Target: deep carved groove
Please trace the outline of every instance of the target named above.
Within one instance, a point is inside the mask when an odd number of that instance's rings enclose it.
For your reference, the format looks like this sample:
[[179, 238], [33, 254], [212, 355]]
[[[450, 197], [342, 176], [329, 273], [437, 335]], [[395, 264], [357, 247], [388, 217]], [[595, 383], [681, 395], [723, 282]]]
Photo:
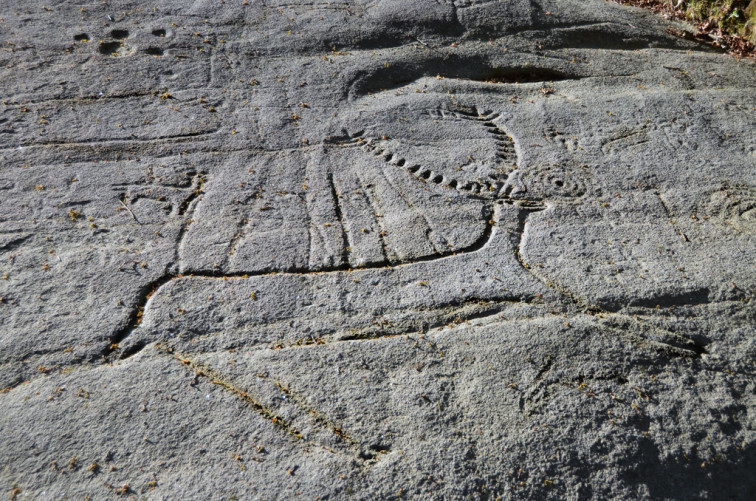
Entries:
[[[125, 326], [111, 336], [109, 345], [106, 349], [104, 355], [109, 360], [126, 358], [135, 354], [145, 347], [146, 343], [138, 342], [127, 350], [121, 350], [119, 344], [131, 335], [141, 322], [142, 316], [149, 300], [163, 286], [174, 280], [189, 277], [227, 280], [228, 279], [242, 279], [261, 276], [278, 275], [308, 275], [325, 273], [321, 271], [313, 271], [308, 268], [292, 267], [283, 271], [267, 270], [254, 273], [228, 273], [211, 271], [184, 275], [176, 272], [170, 272], [156, 280], [142, 289]], [[390, 267], [409, 266], [419, 263], [444, 259], [458, 254], [478, 252], [485, 247], [492, 238], [494, 229], [499, 219], [495, 213], [491, 224], [486, 224], [484, 233], [473, 244], [465, 248], [419, 257], [404, 261], [387, 259]], [[382, 263], [353, 267], [349, 266], [346, 248], [346, 233], [344, 237], [344, 247], [343, 264], [329, 269], [325, 272], [332, 273], [350, 272], [358, 270], [386, 268], [386, 264]], [[178, 256], [181, 238], [176, 248], [176, 256]]]
[[333, 178], [333, 173], [328, 173], [328, 182], [331, 194], [334, 204], [334, 209], [336, 214], [336, 218], [339, 222], [342, 228], [341, 234], [342, 236], [342, 252], [341, 256], [342, 262], [342, 266], [347, 266], [349, 261], [349, 245], [343, 213], [341, 207], [340, 197], [337, 191]]
[[[180, 248], [191, 223], [191, 217], [182, 226], [177, 237], [173, 258], [168, 272], [142, 289], [138, 295], [138, 299], [123, 327], [117, 331], [110, 337], [108, 345], [105, 349], [103, 354], [106, 359], [121, 358], [127, 358], [139, 352], [147, 344], [140, 341], [125, 350], [121, 350], [120, 345], [140, 324], [148, 301], [158, 289], [180, 275], [170, 269], [178, 266], [180, 255]], [[196, 202], [202, 194], [205, 181], [204, 173], [196, 173], [192, 185], [192, 192], [180, 206], [178, 211], [179, 215], [191, 214]]]
[[[494, 65], [487, 59], [477, 56], [465, 56], [450, 54], [429, 58], [422, 66], [418, 66], [414, 61], [398, 62], [387, 68], [383, 66], [376, 68], [355, 81], [350, 94], [353, 99], [360, 96], [379, 91], [386, 91], [410, 85], [419, 79], [426, 77], [435, 77], [473, 81], [485, 84], [518, 84], [541, 83], [579, 79], [580, 77], [548, 68], [528, 67], [502, 67]], [[486, 110], [482, 115], [489, 119], [496, 118], [490, 111]], [[479, 116], [477, 112], [470, 116]]]

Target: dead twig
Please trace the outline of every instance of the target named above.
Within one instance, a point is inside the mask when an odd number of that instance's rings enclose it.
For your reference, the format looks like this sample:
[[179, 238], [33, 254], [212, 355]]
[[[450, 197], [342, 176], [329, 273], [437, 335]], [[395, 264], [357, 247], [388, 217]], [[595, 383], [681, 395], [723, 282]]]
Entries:
[[123, 206], [130, 214], [134, 220], [136, 222], [141, 225], [141, 222], [139, 222], [135, 215], [132, 211], [126, 204], [123, 200], [119, 200]]

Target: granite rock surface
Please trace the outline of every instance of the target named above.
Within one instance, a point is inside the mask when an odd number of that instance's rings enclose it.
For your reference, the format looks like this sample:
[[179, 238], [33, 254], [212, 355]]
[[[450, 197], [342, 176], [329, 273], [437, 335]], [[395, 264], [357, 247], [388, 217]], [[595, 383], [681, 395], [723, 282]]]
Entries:
[[348, 1], [258, 0], [1, 2], [0, 43], [0, 488], [14, 499], [469, 499], [754, 499], [756, 481], [756, 67], [677, 36], [688, 28], [637, 10], [598, 0], [360, 0]]

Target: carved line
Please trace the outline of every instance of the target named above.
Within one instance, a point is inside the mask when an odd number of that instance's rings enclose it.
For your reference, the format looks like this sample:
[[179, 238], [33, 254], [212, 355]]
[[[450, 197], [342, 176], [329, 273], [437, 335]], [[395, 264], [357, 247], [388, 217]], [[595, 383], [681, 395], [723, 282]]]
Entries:
[[[384, 249], [385, 262], [357, 267], [350, 267], [348, 251], [349, 244], [338, 193], [331, 172], [328, 177], [337, 218], [342, 226], [342, 265], [325, 270], [315, 271], [305, 268], [293, 268], [281, 271], [263, 271], [255, 273], [207, 273], [187, 275], [202, 278], [244, 278], [274, 274], [290, 274], [303, 275], [327, 272], [342, 272], [363, 269], [394, 267], [444, 259], [457, 254], [476, 252], [484, 248], [493, 236], [494, 228], [498, 221], [498, 212], [494, 205], [493, 218], [479, 239], [470, 246], [465, 248], [451, 251], [440, 251], [434, 243], [429, 239], [436, 253], [406, 261], [392, 261]], [[138, 326], [143, 312], [152, 296], [159, 288], [173, 280], [183, 276], [173, 270], [151, 284], [140, 294], [141, 298], [125, 326], [113, 336], [106, 352], [106, 358], [126, 358], [141, 350], [146, 343], [139, 343], [120, 354], [119, 343], [126, 339]], [[485, 126], [487, 131], [497, 137], [502, 135], [511, 146], [514, 151], [514, 141], [492, 121], [499, 117], [493, 112], [465, 111], [460, 109], [452, 112], [457, 117], [480, 122]], [[344, 135], [327, 138], [323, 143], [346, 147], [361, 145], [363, 141], [363, 130], [353, 134], [343, 131]], [[508, 196], [508, 192], [497, 186], [503, 199], [499, 203], [513, 204], [524, 210], [538, 210], [542, 208], [540, 201], [532, 200], [512, 201]], [[178, 265], [178, 253], [191, 220], [190, 218], [180, 234], [172, 269]], [[459, 188], [457, 180], [451, 180], [450, 187], [463, 191], [480, 192], [480, 187], [468, 184]], [[383, 159], [391, 165], [405, 167], [406, 163], [402, 158], [393, 163], [393, 153], [388, 152]], [[369, 142], [363, 147], [376, 154], [383, 154], [384, 150], [379, 150]], [[199, 198], [201, 190], [196, 190], [192, 199], [186, 205]], [[419, 171], [412, 166], [405, 169], [412, 174]], [[493, 186], [488, 184], [488, 191], [493, 190]], [[403, 197], [401, 191], [397, 189], [397, 193]], [[426, 223], [431, 227], [426, 217]]]
[[486, 225], [483, 235], [475, 242], [466, 248], [417, 258], [404, 262], [369, 264], [363, 266], [351, 267], [347, 260], [340, 266], [333, 267], [327, 270], [315, 271], [305, 268], [294, 268], [283, 271], [263, 271], [252, 273], [220, 273], [204, 272], [200, 274], [188, 274], [184, 275], [177, 272], [178, 255], [181, 244], [191, 220], [185, 225], [179, 237], [173, 264], [169, 268], [167, 273], [144, 288], [140, 291], [138, 300], [125, 325], [110, 337], [109, 344], [103, 354], [104, 358], [110, 361], [127, 358], [141, 351], [146, 345], [146, 341], [140, 341], [125, 350], [121, 350], [119, 344], [129, 337], [141, 322], [142, 316], [150, 300], [160, 288], [172, 281], [180, 278], [191, 277], [226, 280], [231, 279], [243, 279], [252, 277], [278, 275], [313, 275], [325, 273], [341, 273], [359, 270], [404, 267], [423, 262], [447, 259], [459, 254], [477, 252], [483, 249], [493, 237], [496, 225], [499, 219], [498, 211], [494, 210], [492, 224]]
[[194, 372], [195, 376], [204, 378], [212, 384], [218, 386], [244, 401], [250, 408], [297, 442], [306, 442], [312, 445], [317, 446], [336, 454], [348, 453], [357, 459], [366, 463], [373, 463], [377, 461], [379, 454], [386, 451], [368, 451], [356, 440], [349, 435], [343, 428], [336, 424], [323, 413], [309, 405], [304, 398], [289, 387], [264, 375], [257, 376], [272, 383], [294, 403], [302, 412], [304, 416], [311, 419], [317, 424], [331, 432], [341, 443], [343, 450], [337, 451], [311, 440], [307, 440], [299, 429], [249, 393], [230, 381], [225, 375], [206, 364], [198, 362], [182, 354], [178, 353], [171, 347], [164, 345], [155, 346], [164, 353]]
[[526, 271], [549, 288], [558, 292], [571, 304], [587, 314], [601, 318], [611, 317], [627, 323], [635, 322], [639, 325], [653, 331], [658, 339], [649, 339], [642, 336], [638, 329], [631, 329], [621, 326], [604, 325], [608, 328], [635, 341], [648, 345], [654, 348], [673, 353], [678, 356], [699, 357], [706, 352], [705, 347], [686, 337], [667, 330], [649, 324], [635, 317], [630, 317], [591, 302], [586, 298], [581, 297], [565, 287], [557, 284], [536, 272], [525, 260], [521, 252], [521, 248], [525, 233], [529, 213], [523, 212], [520, 217], [519, 240], [515, 248], [515, 253], [517, 260]]
[[191, 217], [204, 191], [205, 174], [200, 172], [195, 175], [192, 185], [193, 191], [180, 206], [180, 214], [183, 207], [183, 213], [187, 218], [179, 231], [172, 261], [168, 266], [168, 273], [148, 285], [140, 291], [138, 301], [126, 321], [125, 325], [111, 336], [103, 354], [104, 358], [112, 361], [117, 355], [123, 358], [134, 354], [142, 349], [146, 345], [138, 343], [125, 352], [120, 352], [119, 344], [125, 340], [141, 322], [145, 307], [150, 298], [156, 293], [158, 289], [173, 279], [179, 262], [181, 245], [192, 222]]
[[336, 188], [333, 178], [333, 174], [329, 170], [327, 177], [328, 183], [333, 200], [336, 217], [341, 227], [342, 243], [342, 253], [341, 257], [342, 261], [342, 266], [348, 265], [349, 261], [349, 251], [350, 247], [349, 238], [346, 228], [343, 212], [341, 206], [340, 196]]

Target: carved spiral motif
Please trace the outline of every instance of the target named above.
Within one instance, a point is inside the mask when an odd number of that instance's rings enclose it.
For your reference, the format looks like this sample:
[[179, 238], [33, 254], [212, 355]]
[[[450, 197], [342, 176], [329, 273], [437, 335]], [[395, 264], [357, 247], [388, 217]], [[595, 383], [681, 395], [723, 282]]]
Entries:
[[589, 184], [587, 175], [576, 168], [566, 168], [556, 165], [544, 165], [524, 170], [518, 175], [519, 179], [526, 189], [526, 197], [531, 198], [547, 199], [552, 198], [579, 198], [587, 193]]

